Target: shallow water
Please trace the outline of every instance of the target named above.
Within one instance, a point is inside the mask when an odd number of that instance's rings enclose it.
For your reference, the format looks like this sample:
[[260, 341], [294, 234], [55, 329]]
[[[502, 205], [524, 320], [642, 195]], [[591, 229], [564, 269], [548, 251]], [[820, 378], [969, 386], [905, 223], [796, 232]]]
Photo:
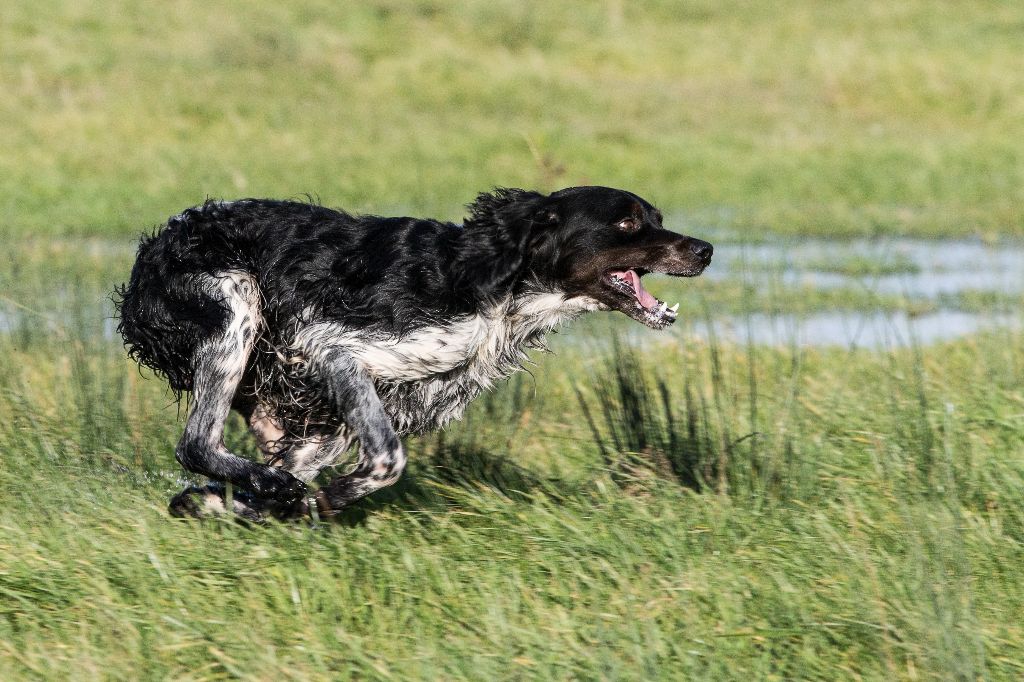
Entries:
[[[724, 243], [717, 245], [715, 260], [704, 276], [713, 279], [743, 278], [753, 282], [770, 277], [785, 284], [802, 284], [818, 288], [863, 287], [878, 294], [897, 294], [926, 299], [972, 291], [1012, 294], [1024, 293], [1024, 243], [985, 244], [979, 241], [957, 240], [932, 241], [904, 239], [857, 240], [848, 242], [809, 239], [797, 241], [748, 245]], [[884, 273], [887, 266], [907, 267], [907, 271], [889, 274], [844, 274], [838, 271], [852, 258], [877, 265], [877, 270]]]
[[[1003, 296], [1009, 301], [1024, 295], [1024, 243], [985, 244], [980, 241], [889, 239], [842, 242], [814, 239], [772, 243], [731, 244], [727, 241], [716, 245], [716, 259], [704, 276], [713, 280], [739, 279], [756, 287], [790, 285], [824, 289], [859, 288], [881, 295], [900, 295], [911, 301], [935, 301], [942, 297], [978, 293]], [[936, 312], [914, 316], [904, 312], [833, 310], [802, 315], [753, 313], [749, 316], [725, 316], [693, 325], [689, 331], [701, 337], [711, 336], [762, 345], [829, 346], [883, 348], [948, 341], [987, 329], [1007, 328], [1021, 329], [1024, 316], [1019, 308], [1012, 312], [973, 312], [940, 307]]]
[[1007, 314], [989, 315], [950, 310], [942, 310], [937, 312], [918, 316], [911, 316], [904, 312], [850, 311], [825, 312], [801, 316], [753, 314], [748, 317], [729, 317], [694, 324], [688, 332], [706, 340], [713, 335], [718, 338], [759, 345], [813, 347], [835, 346], [849, 348], [884, 349], [947, 341], [985, 330], [1008, 328], [1018, 331], [1022, 330], [1021, 317]]

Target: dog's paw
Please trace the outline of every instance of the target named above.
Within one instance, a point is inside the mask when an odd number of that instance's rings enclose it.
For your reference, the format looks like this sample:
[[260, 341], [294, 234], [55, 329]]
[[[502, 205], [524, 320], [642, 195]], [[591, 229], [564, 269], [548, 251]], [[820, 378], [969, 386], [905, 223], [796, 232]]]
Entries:
[[308, 520], [314, 523], [327, 519], [335, 515], [337, 511], [332, 509], [322, 489], [305, 495], [289, 504], [283, 504], [273, 507], [272, 512], [276, 520], [285, 521]]
[[304, 517], [308, 514], [308, 507], [307, 502], [308, 486], [300, 480], [289, 476], [291, 479], [275, 493], [273, 499], [267, 502], [267, 509], [274, 517], [280, 520], [286, 520]]
[[204, 514], [205, 500], [201, 499], [204, 497], [204, 489], [198, 488], [194, 486], [190, 486], [173, 497], [170, 501], [168, 508], [168, 512], [173, 516], [177, 518], [203, 518]]
[[[199, 519], [228, 516], [227, 493], [223, 485], [215, 482], [203, 487], [190, 486], [171, 499], [168, 510], [171, 515], [178, 518], [195, 518]], [[254, 523], [264, 523], [266, 519], [262, 504], [245, 491], [235, 490], [231, 496], [231, 514], [241, 520]]]

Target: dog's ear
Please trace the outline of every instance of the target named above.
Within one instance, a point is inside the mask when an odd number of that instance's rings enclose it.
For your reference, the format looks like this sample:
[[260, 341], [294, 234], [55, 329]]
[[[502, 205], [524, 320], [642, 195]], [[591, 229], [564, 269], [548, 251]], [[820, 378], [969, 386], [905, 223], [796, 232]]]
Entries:
[[469, 212], [464, 224], [467, 229], [484, 228], [493, 226], [507, 229], [528, 229], [533, 224], [545, 224], [558, 221], [556, 213], [547, 206], [547, 197], [539, 193], [516, 188], [496, 188], [491, 192], [479, 194], [474, 202], [466, 206]]
[[517, 277], [526, 261], [531, 236], [537, 230], [557, 224], [558, 216], [547, 196], [536, 192], [513, 188], [497, 188], [491, 192], [479, 194], [475, 201], [467, 206], [469, 214], [464, 223], [464, 238], [461, 242], [458, 257], [461, 284], [471, 286], [477, 295], [493, 295], [504, 289]]

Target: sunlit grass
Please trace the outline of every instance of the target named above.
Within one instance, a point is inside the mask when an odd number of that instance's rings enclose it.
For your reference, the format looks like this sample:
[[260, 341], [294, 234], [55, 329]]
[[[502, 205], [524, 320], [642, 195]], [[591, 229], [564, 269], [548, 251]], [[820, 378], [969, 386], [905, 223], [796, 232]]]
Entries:
[[0, 82], [6, 95], [0, 103], [0, 196], [6, 197], [3, 230], [15, 233], [133, 234], [206, 197], [318, 195], [326, 204], [373, 212], [414, 212], [454, 218], [477, 191], [499, 184], [549, 189], [583, 182], [632, 188], [681, 216], [755, 232], [838, 234], [912, 233], [924, 235], [1022, 233], [1024, 65], [1020, 49], [1024, 12], [1011, 2], [791, 3], [770, 10], [745, 3], [591, 3], [574, 7], [513, 2], [252, 3], [151, 5], [47, 0], [9, 3], [0, 27]]
[[[533, 371], [475, 405], [468, 419], [443, 435], [409, 442], [413, 465], [401, 485], [350, 510], [339, 523], [312, 530], [304, 525], [249, 529], [227, 522], [181, 523], [166, 516], [165, 500], [183, 484], [171, 451], [180, 426], [159, 382], [140, 379], [115, 344], [79, 340], [64, 344], [38, 335], [24, 348], [3, 336], [0, 445], [6, 459], [0, 477], [5, 503], [0, 511], [0, 676], [14, 678], [283, 676], [477, 679], [506, 676], [651, 678], [765, 676], [825, 678], [842, 671], [874, 678], [1017, 676], [1024, 654], [1024, 633], [1016, 622], [1024, 603], [1019, 575], [1024, 528], [1020, 339], [1002, 336], [895, 354], [748, 350], [702, 344], [660, 350], [656, 360], [634, 347], [590, 357], [563, 343]], [[641, 375], [661, 384], [628, 407], [619, 391], [598, 411], [594, 392]], [[653, 435], [644, 444], [610, 437], [615, 423]], [[595, 443], [574, 391], [591, 406], [601, 440]]]
[[[1008, 330], [940, 346], [890, 352], [748, 348], [665, 334], [639, 347], [609, 340], [634, 327], [610, 315], [550, 340], [556, 355], [539, 355], [537, 366], [475, 403], [466, 419], [443, 433], [407, 442], [412, 464], [402, 482], [347, 511], [336, 524], [244, 528], [230, 520], [183, 524], [167, 516], [165, 502], [186, 483], [172, 455], [182, 416], [162, 384], [137, 372], [99, 315], [104, 294], [130, 263], [130, 248], [110, 249], [91, 241], [13, 246], [17, 265], [0, 266], [8, 302], [42, 291], [36, 309], [0, 338], [0, 415], [0, 679], [281, 677], [298, 679], [665, 678], [829, 678], [858, 675], [877, 679], [1017, 678], [1024, 664], [1022, 553], [1024, 538], [1024, 343]], [[237, 419], [226, 436], [230, 448], [252, 453]]]
[[[1021, 679], [1024, 670], [1024, 338], [1007, 329], [940, 345], [876, 352], [739, 346], [674, 331], [656, 337], [613, 315], [596, 316], [549, 340], [555, 353], [473, 405], [466, 419], [443, 433], [409, 441], [410, 469], [401, 482], [348, 510], [337, 523], [246, 528], [228, 519], [193, 524], [168, 518], [165, 502], [187, 482], [172, 455], [183, 415], [161, 383], [136, 371], [117, 342], [107, 295], [131, 268], [135, 235], [209, 196], [306, 196], [358, 211], [457, 217], [476, 192], [499, 184], [551, 189], [585, 182], [627, 187], [663, 206], [672, 226], [716, 241], [716, 262], [778, 236], [1024, 235], [1024, 8], [1005, 2], [573, 3], [488, 1], [141, 3], [14, 0], [0, 12], [0, 207], [0, 638], [0, 679]], [[802, 316], [833, 310], [927, 312], [950, 307], [984, 314], [1020, 309], [1020, 295], [967, 291], [926, 300], [875, 292], [873, 278], [913, 274], [913, 263], [896, 255], [883, 262], [839, 252], [812, 268], [849, 276], [852, 284], [828, 289], [783, 281], [747, 262], [728, 279], [650, 280], [655, 295], [680, 302], [681, 325], [768, 313]], [[230, 448], [253, 454], [242, 425], [234, 419], [225, 438]]]

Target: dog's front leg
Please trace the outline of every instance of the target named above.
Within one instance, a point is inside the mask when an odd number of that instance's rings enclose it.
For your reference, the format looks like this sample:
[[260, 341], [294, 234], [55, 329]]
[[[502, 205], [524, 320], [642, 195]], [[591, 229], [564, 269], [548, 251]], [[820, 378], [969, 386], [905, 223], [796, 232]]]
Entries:
[[[229, 483], [262, 499], [276, 516], [289, 516], [304, 508], [307, 485], [285, 470], [248, 460], [229, 451], [223, 441], [225, 424], [253, 348], [257, 327], [259, 295], [253, 280], [246, 275], [234, 274], [214, 279], [225, 310], [224, 331], [212, 337], [196, 350], [193, 365], [194, 384], [191, 410], [182, 436], [175, 451], [176, 458], [186, 470], [210, 477], [219, 483], [203, 488], [189, 487], [171, 500], [170, 511], [177, 516], [202, 516], [205, 510], [223, 509], [224, 489], [220, 482]], [[243, 509], [236, 509], [245, 516], [256, 517], [259, 513], [242, 504]]]
[[332, 349], [317, 354], [314, 371], [318, 374], [326, 393], [342, 420], [359, 441], [359, 457], [355, 470], [333, 479], [318, 492], [316, 500], [319, 512], [331, 516], [353, 502], [379, 489], [390, 485], [397, 481], [405, 467], [406, 458], [402, 445], [382, 404], [371, 379], [357, 362], [343, 349]]

